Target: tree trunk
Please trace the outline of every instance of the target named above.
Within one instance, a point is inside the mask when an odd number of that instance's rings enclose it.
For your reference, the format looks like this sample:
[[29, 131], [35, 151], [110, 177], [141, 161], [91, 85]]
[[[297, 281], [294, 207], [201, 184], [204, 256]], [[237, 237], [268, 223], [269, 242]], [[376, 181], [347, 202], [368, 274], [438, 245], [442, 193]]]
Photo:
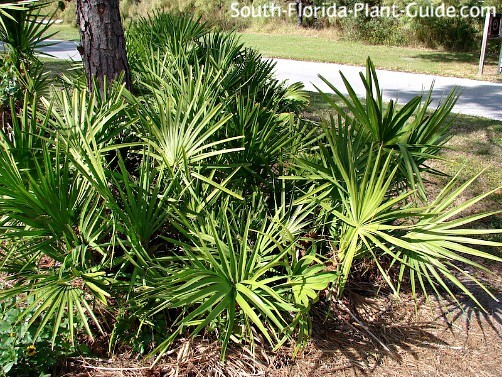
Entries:
[[119, 10], [119, 0], [77, 0], [77, 21], [79, 26], [81, 39], [81, 45], [79, 49], [87, 76], [88, 86], [92, 92], [94, 81], [102, 93], [105, 77], [108, 82], [115, 80], [123, 71], [123, 81], [128, 89], [131, 90], [130, 72], [126, 54], [124, 32], [122, 26]]

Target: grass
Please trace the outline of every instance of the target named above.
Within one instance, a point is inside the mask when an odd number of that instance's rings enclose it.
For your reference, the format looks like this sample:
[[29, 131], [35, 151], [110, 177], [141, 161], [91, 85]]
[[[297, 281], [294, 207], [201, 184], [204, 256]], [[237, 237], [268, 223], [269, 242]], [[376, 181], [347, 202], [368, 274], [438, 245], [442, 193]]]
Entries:
[[50, 38], [53, 39], [62, 40], [75, 41], [80, 41], [79, 29], [71, 25], [63, 24], [53, 24], [50, 28], [49, 33], [53, 33], [56, 32], [58, 33]]
[[[49, 58], [44, 57], [40, 59], [43, 62], [45, 70], [48, 74], [49, 79], [53, 87], [52, 91], [57, 91], [63, 89], [65, 80], [68, 79], [72, 80], [78, 77], [79, 69], [80, 67], [80, 73], [83, 68], [82, 64], [77, 62], [73, 62], [69, 60], [65, 60]], [[64, 74], [67, 78], [62, 78]]]
[[63, 73], [67, 70], [72, 67], [73, 62], [69, 60], [55, 59], [51, 58], [47, 58], [43, 57], [45, 58], [41, 58], [41, 60], [44, 64], [45, 68], [45, 70], [51, 74], [56, 75], [54, 76], [59, 75]]
[[[466, 193], [466, 199], [487, 191], [499, 189], [472, 209], [478, 211], [499, 211], [502, 207], [502, 192], [500, 188], [502, 184], [502, 122], [485, 118], [457, 115], [454, 122], [453, 137], [447, 144], [448, 149], [443, 150], [441, 156], [444, 160], [434, 161], [435, 167], [451, 176], [461, 170], [460, 176], [464, 181], [481, 172], [483, 172]], [[486, 219], [483, 227], [490, 228], [502, 228], [502, 215], [498, 214]], [[436, 182], [439, 187], [443, 187], [448, 178], [444, 177], [433, 177], [432, 182]], [[501, 235], [495, 235], [494, 240], [502, 241]]]
[[[307, 32], [300, 30], [296, 31], [287, 29], [292, 32], [288, 34], [278, 33], [264, 34], [245, 32], [241, 33], [242, 41], [260, 51], [264, 56], [300, 60], [338, 63], [351, 65], [364, 66], [367, 57], [370, 56], [377, 68], [400, 71], [475, 79], [481, 79], [478, 75], [479, 53], [463, 53], [405, 47], [398, 47], [375, 45], [367, 45], [360, 42], [339, 40], [336, 36], [325, 32], [316, 33], [313, 31]], [[493, 53], [488, 56], [482, 80], [497, 81], [502, 82], [502, 75], [496, 74], [497, 68], [498, 54]]]
[[58, 77], [65, 73], [76, 64], [69, 60], [65, 60], [49, 58], [44, 58], [41, 58], [41, 60], [44, 64], [46, 72], [48, 72], [50, 77], [53, 78]]

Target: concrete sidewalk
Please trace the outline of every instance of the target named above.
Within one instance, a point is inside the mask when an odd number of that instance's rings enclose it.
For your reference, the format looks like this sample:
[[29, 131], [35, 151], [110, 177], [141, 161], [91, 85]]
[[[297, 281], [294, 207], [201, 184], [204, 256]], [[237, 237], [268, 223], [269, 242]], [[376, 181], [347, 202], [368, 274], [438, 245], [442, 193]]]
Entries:
[[[385, 100], [396, 99], [402, 104], [424, 91], [428, 91], [434, 81], [433, 102], [432, 106], [436, 106], [441, 97], [445, 97], [453, 88], [459, 88], [462, 95], [452, 111], [467, 115], [480, 116], [498, 120], [502, 120], [502, 84], [474, 80], [382, 70], [377, 70], [379, 81]], [[365, 72], [365, 68], [328, 63], [309, 62], [280, 59], [272, 59], [276, 62], [275, 75], [278, 79], [292, 82], [301, 81], [309, 91], [317, 91], [314, 86], [318, 86], [321, 90], [329, 92], [328, 87], [319, 79], [318, 74], [322, 75], [341, 91], [345, 93], [345, 87], [340, 77], [339, 71], [342, 71], [358, 95], [364, 97], [366, 92], [359, 76], [359, 72]], [[59, 59], [65, 59], [80, 60], [80, 55], [76, 48], [78, 43], [66, 41], [57, 41], [58, 43], [43, 48], [43, 52], [51, 55]]]

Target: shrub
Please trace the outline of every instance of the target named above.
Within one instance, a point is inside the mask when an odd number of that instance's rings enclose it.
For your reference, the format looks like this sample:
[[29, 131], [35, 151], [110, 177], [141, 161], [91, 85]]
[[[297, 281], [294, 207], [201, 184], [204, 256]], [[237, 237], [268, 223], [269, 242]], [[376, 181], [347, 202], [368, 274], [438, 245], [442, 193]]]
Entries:
[[[193, 254], [193, 249], [217, 234], [226, 241], [229, 236], [237, 248], [243, 235], [241, 227], [229, 233], [211, 233], [207, 225], [199, 229], [200, 223], [219, 214], [221, 201], [230, 198], [227, 216], [234, 216], [244, 195], [262, 197], [256, 202], [264, 222], [273, 211], [257, 203], [276, 199], [274, 194], [263, 193], [257, 184], [248, 188], [241, 184], [247, 175], [236, 176], [246, 163], [243, 155], [232, 163], [225, 156], [239, 153], [245, 147], [231, 143], [256, 132], [270, 133], [263, 141], [247, 140], [245, 146], [252, 145], [261, 163], [246, 168], [265, 182], [273, 178], [253, 169], [271, 169], [281, 162], [284, 132], [276, 134], [289, 116], [275, 113], [288, 111], [299, 88], [288, 88], [271, 79], [271, 64], [262, 62], [259, 55], [243, 48], [234, 36], [208, 35], [205, 27], [187, 18], [172, 19], [178, 27], [167, 30], [171, 34], [166, 47], [155, 54], [159, 59], [143, 72], [142, 95], [135, 96], [118, 87], [105, 89], [102, 95], [77, 88], [55, 94], [53, 101], [27, 101], [13, 119], [13, 139], [3, 136], [1, 146], [0, 211], [2, 215], [2, 270], [15, 285], [0, 294], [2, 300], [25, 296], [16, 321], [36, 326], [35, 338], [49, 326], [52, 345], [64, 333], [73, 345], [80, 327], [90, 336], [107, 331], [100, 320], [118, 308], [142, 319], [156, 301], [153, 294], [145, 299], [139, 296], [145, 285], [155, 287], [157, 279], [174, 280], [173, 273], [190, 261], [197, 268], [209, 254]], [[276, 302], [282, 314], [270, 315], [270, 323], [277, 327], [277, 336], [267, 338], [274, 343], [283, 337], [291, 338], [294, 327], [301, 323], [303, 342], [309, 325], [305, 322], [306, 306], [329, 281], [316, 282], [306, 298], [291, 287], [292, 272], [286, 261], [292, 258], [300, 232], [285, 225], [263, 222], [278, 228], [268, 235], [262, 235], [265, 249], [254, 250], [256, 279], [273, 279], [272, 272], [282, 270], [282, 283], [291, 296], [289, 306], [283, 307], [286, 297]], [[235, 320], [240, 325], [250, 320], [264, 332], [265, 327], [257, 317], [269, 313], [260, 298], [253, 310]], [[183, 309], [181, 290], [164, 308], [168, 314]], [[287, 247], [273, 240], [280, 230], [290, 235]], [[208, 308], [207, 296], [192, 299], [193, 306], [202, 305], [201, 313]], [[266, 231], [253, 224], [249, 248], [256, 247], [255, 232]], [[297, 265], [298, 279], [312, 271], [308, 265]], [[192, 320], [164, 324], [170, 328], [191, 326]], [[235, 311], [245, 298], [237, 298], [227, 310]], [[244, 247], [239, 268], [244, 268], [248, 250]], [[242, 106], [238, 114], [231, 114], [232, 103]], [[217, 264], [205, 268], [226, 268], [221, 257]], [[216, 325], [212, 319], [197, 330]], [[138, 311], [131, 303], [139, 303], [146, 308]], [[243, 339], [251, 342], [249, 326]], [[242, 126], [254, 131], [242, 135]], [[290, 318], [288, 308], [300, 314]], [[268, 257], [268, 270], [260, 270]], [[210, 241], [211, 253], [219, 251]], [[268, 297], [269, 288], [264, 286], [264, 297]], [[163, 347], [160, 334], [155, 340]], [[305, 99], [297, 94], [298, 104]], [[110, 307], [110, 301], [117, 303], [118, 307]], [[264, 159], [259, 148], [267, 151]], [[232, 121], [234, 126], [223, 130]], [[168, 275], [159, 274], [163, 269]]]
[[46, 11], [50, 14], [54, 14], [54, 18], [61, 19], [66, 24], [73, 26], [77, 26], [76, 13], [76, 2], [71, 0], [62, 0], [56, 1], [53, 0], [49, 1], [45, 1], [45, 7]]
[[[350, 142], [342, 138], [357, 135], [357, 140], [365, 143], [356, 143], [365, 149], [368, 143], [380, 147], [387, 153], [394, 151], [398, 152], [395, 156], [399, 174], [394, 178], [397, 186], [403, 184], [416, 192], [423, 199], [427, 198], [421, 176], [423, 171], [435, 172], [427, 167], [426, 161], [435, 158], [438, 152], [449, 138], [453, 120], [449, 115], [458, 98], [455, 89], [440, 103], [432, 114], [426, 113], [431, 101], [433, 86], [424, 100], [423, 96], [417, 96], [398, 109], [395, 102], [391, 100], [388, 104], [384, 104], [377, 77], [375, 68], [372, 62], [368, 59], [365, 79], [361, 76], [366, 92], [366, 99], [365, 103], [358, 98], [347, 79], [341, 74], [347, 91], [350, 95], [346, 96], [322, 77], [324, 82], [333, 90], [352, 114], [354, 121], [352, 132], [346, 132], [337, 136], [344, 142]], [[346, 119], [346, 111], [330, 98], [324, 95], [324, 97], [336, 111], [341, 119]], [[358, 155], [362, 152], [356, 149], [354, 153]], [[349, 155], [353, 154], [349, 151], [345, 152]]]
[[222, 343], [222, 358], [232, 336], [243, 342], [253, 344], [257, 336], [253, 329], [257, 330], [262, 338], [275, 346], [282, 344], [294, 335], [298, 336], [298, 346], [304, 346], [310, 331], [310, 321], [308, 316], [311, 300], [333, 280], [334, 273], [325, 270], [314, 249], [309, 249], [303, 257], [298, 256], [298, 237], [306, 223], [302, 222], [309, 212], [301, 214], [297, 220], [288, 213], [284, 218], [280, 211], [268, 220], [266, 212], [257, 212], [254, 206], [248, 207], [223, 204], [221, 208], [196, 222], [184, 220], [185, 229], [183, 233], [188, 242], [172, 241], [181, 248], [179, 256], [159, 258], [154, 264], [151, 288], [147, 288], [138, 299], [147, 302], [140, 306], [155, 303], [148, 316], [168, 308], [178, 308], [183, 314], [173, 324], [172, 334], [153, 351], [162, 353], [185, 328], [194, 328], [191, 332], [192, 337], [207, 328], [213, 329]]
[[[328, 235], [339, 276], [336, 286], [340, 295], [350, 277], [350, 273], [357, 258], [371, 260], [392, 290], [397, 293], [407, 273], [413, 294], [420, 287], [426, 295], [428, 287], [445, 289], [456, 301], [456, 295], [451, 286], [466, 294], [478, 303], [472, 293], [455, 273], [487, 290], [481, 282], [458, 267], [458, 263], [484, 268], [471, 259], [475, 257], [501, 261], [499, 257], [477, 250], [469, 245], [482, 245], [495, 246], [499, 243], [472, 238], [471, 235], [483, 234], [482, 230], [461, 227], [492, 214], [479, 214], [458, 219], [454, 217], [497, 190], [482, 194], [460, 205], [450, 207], [476, 177], [460, 185], [455, 176], [437, 197], [428, 204], [420, 172], [427, 168], [425, 161], [434, 158], [449, 134], [448, 116], [456, 100], [453, 92], [430, 115], [425, 112], [430, 100], [428, 96], [422, 108], [420, 95], [397, 111], [392, 101], [384, 108], [374, 66], [368, 59], [366, 76], [360, 75], [366, 90], [365, 102], [361, 102], [346, 79], [342, 76], [349, 94], [345, 95], [325, 81], [349, 109], [348, 113], [327, 96], [325, 98], [339, 115], [337, 120], [321, 123], [324, 138], [320, 139], [318, 156], [297, 157], [295, 161], [303, 179], [311, 182], [311, 188], [295, 203], [319, 206], [321, 225], [317, 232]], [[397, 279], [392, 279], [390, 272], [397, 265]], [[414, 192], [421, 194], [417, 199], [411, 200]], [[489, 230], [497, 234], [502, 230]]]
[[18, 323], [17, 320], [21, 311], [16, 305], [15, 299], [0, 304], [0, 340], [2, 344], [2, 348], [0, 351], [0, 357], [1, 375], [30, 376], [36, 375], [41, 376], [50, 376], [54, 370], [54, 366], [63, 358], [73, 354], [74, 350], [66, 339], [62, 338], [57, 340], [54, 345], [50, 344], [52, 330], [51, 326], [45, 326], [42, 332], [35, 338], [36, 325], [28, 328], [27, 323]]
[[[455, 101], [454, 93], [429, 115], [418, 97], [399, 109], [383, 103], [374, 67], [369, 60], [363, 83], [367, 89], [366, 101], [358, 100], [346, 79], [347, 97], [336, 91], [349, 111], [325, 97], [339, 115], [318, 125], [303, 121], [299, 114], [307, 99], [299, 84], [288, 86], [273, 79], [273, 65], [252, 50], [244, 48], [235, 36], [210, 31], [196, 19], [160, 15], [134, 23], [127, 34], [135, 83], [133, 94], [117, 84], [91, 93], [79, 86], [56, 92], [51, 100], [26, 94], [20, 107], [12, 109], [12, 133], [0, 133], [0, 269], [8, 286], [0, 292], [9, 326], [21, 329], [21, 334], [9, 350], [19, 351], [26, 341], [42, 339], [45, 345], [58, 346], [59, 338], [68, 339], [68, 349], [77, 349], [84, 333], [92, 340], [99, 334], [110, 334], [110, 349], [123, 340], [132, 341], [138, 351], [160, 358], [179, 337], [202, 334], [220, 342], [222, 359], [231, 343], [253, 346], [255, 342], [275, 348], [289, 342], [297, 350], [307, 343], [311, 329], [310, 310], [327, 289], [342, 294], [357, 260], [371, 260], [390, 287], [397, 293], [408, 275], [414, 294], [417, 288], [444, 289], [455, 298], [460, 290], [476, 300], [456, 274], [480, 284], [456, 265], [460, 262], [481, 267], [469, 258], [473, 256], [499, 261], [499, 257], [477, 250], [473, 246], [498, 245], [475, 237], [479, 234], [501, 232], [464, 229], [464, 225], [491, 214], [486, 213], [461, 218], [457, 214], [490, 194], [483, 194], [455, 208], [449, 208], [472, 181], [458, 185], [454, 179], [432, 202], [426, 203], [421, 173], [447, 140], [450, 126], [448, 115]], [[5, 365], [15, 367], [16, 360], [11, 351]], [[150, 334], [148, 343], [140, 345], [147, 328]]]
[[[142, 19], [132, 23], [128, 31], [128, 48], [132, 73], [137, 90], [147, 95], [160, 87], [176, 96], [180, 96], [188, 81], [200, 80], [207, 88], [207, 95], [223, 105], [219, 116], [224, 117], [231, 114], [229, 121], [214, 135], [216, 140], [232, 140], [229, 145], [242, 151], [223, 155], [217, 163], [232, 166], [243, 166], [234, 178], [251, 179], [271, 188], [270, 177], [278, 175], [271, 170], [282, 160], [283, 151], [293, 148], [298, 139], [293, 132], [294, 117], [290, 113], [297, 113], [308, 103], [301, 84], [295, 84], [288, 87], [273, 77], [274, 64], [263, 59], [256, 51], [244, 47], [235, 34], [226, 34], [219, 32], [208, 33], [206, 25], [190, 17], [176, 17], [164, 14], [159, 14], [149, 19]], [[235, 186], [249, 187], [240, 183]]]
[[11, 98], [18, 98], [20, 91], [20, 86], [16, 77], [16, 71], [14, 67], [11, 62], [7, 59], [3, 60], [0, 60], [0, 75], [1, 79], [0, 84], [0, 102], [2, 110], [8, 108], [9, 104]]
[[35, 49], [41, 46], [51, 35], [46, 33], [50, 26], [50, 22], [44, 23], [40, 22], [40, 17], [49, 22], [50, 20], [42, 10], [44, 4], [34, 2], [24, 5], [19, 9], [5, 9], [5, 14], [1, 14], [0, 33], [0, 41], [4, 43], [4, 47], [5, 51], [9, 56], [13, 64], [18, 68], [21, 62], [29, 63], [27, 62], [34, 60]]
[[[454, 17], [438, 17], [425, 14], [424, 17], [416, 17], [410, 18], [404, 16], [398, 18], [386, 17], [355, 17], [351, 16], [336, 20], [335, 24], [342, 29], [344, 38], [363, 41], [372, 44], [405, 45], [422, 45], [432, 48], [443, 48], [458, 51], [469, 51], [476, 47], [476, 43], [479, 32], [479, 20], [470, 18]], [[377, 1], [375, 2], [366, 2], [370, 5], [387, 6], [397, 5], [399, 9], [405, 9], [411, 2], [395, 2]], [[423, 9], [433, 6], [438, 6], [443, 2], [435, 1], [419, 2], [410, 10], [418, 12], [419, 6]], [[452, 5], [458, 8], [462, 5], [457, 2], [448, 5]], [[342, 3], [351, 6], [353, 2], [347, 1]]]
[[[41, 94], [48, 89], [47, 76], [43, 69], [43, 65], [35, 55], [35, 50], [44, 44], [53, 34], [47, 33], [50, 26], [50, 18], [43, 11], [44, 3], [30, 2], [17, 6], [5, 7], [0, 14], [0, 40], [4, 48], [0, 57], [2, 80], [1, 96], [3, 109], [12, 99], [15, 103], [21, 99], [23, 91], [28, 92], [33, 97], [37, 91]], [[45, 25], [41, 20], [49, 21]], [[6, 115], [1, 117], [5, 119]]]
[[126, 22], [133, 22], [143, 18], [147, 18], [157, 13], [169, 13], [175, 15], [185, 15], [189, 14], [200, 18], [210, 26], [219, 28], [225, 30], [230, 30], [244, 23], [245, 20], [230, 17], [230, 7], [231, 1], [225, 0], [212, 0], [208, 1], [192, 0], [173, 1], [169, 0], [127, 0], [121, 2], [121, 12]]
[[409, 37], [403, 29], [401, 22], [397, 19], [381, 17], [375, 18], [366, 18], [361, 16], [355, 17], [340, 18], [337, 22], [343, 33], [343, 38], [350, 40], [359, 40], [369, 44], [403, 45], [407, 44], [409, 40]]
[[474, 21], [467, 18], [462, 18], [458, 17], [452, 18], [424, 17], [422, 18], [415, 18], [410, 21], [410, 36], [412, 40], [415, 40], [421, 44], [433, 48], [442, 47], [449, 50], [460, 51], [470, 51], [477, 46], [478, 28]]

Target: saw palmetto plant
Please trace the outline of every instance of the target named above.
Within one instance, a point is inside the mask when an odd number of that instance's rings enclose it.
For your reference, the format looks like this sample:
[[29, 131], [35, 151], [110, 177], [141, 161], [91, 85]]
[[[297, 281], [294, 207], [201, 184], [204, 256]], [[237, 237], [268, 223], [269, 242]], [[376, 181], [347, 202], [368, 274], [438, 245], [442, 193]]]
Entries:
[[[281, 210], [269, 219], [265, 213], [256, 213], [244, 206], [235, 207], [230, 204], [225, 204], [212, 214], [206, 214], [195, 222], [179, 217], [179, 225], [184, 224], [184, 241], [167, 239], [178, 247], [177, 255], [157, 258], [153, 263], [147, 285], [138, 299], [142, 308], [155, 303], [146, 316], [150, 316], [166, 309], [178, 309], [182, 313], [173, 324], [172, 334], [152, 352], [161, 354], [185, 329], [191, 329], [192, 336], [208, 328], [214, 328], [222, 343], [222, 357], [231, 339], [246, 343], [254, 343], [256, 337], [262, 338], [276, 347], [295, 335], [299, 335], [300, 344], [304, 344], [308, 337], [309, 329], [308, 313], [311, 301], [317, 299], [317, 292], [326, 288], [333, 279], [334, 272], [325, 271], [323, 264], [314, 253], [298, 258], [298, 247], [299, 233], [303, 230], [301, 221], [294, 226], [287, 217], [283, 218]], [[303, 212], [303, 219], [309, 213]]]
[[[468, 225], [478, 220], [498, 213], [483, 213], [461, 219], [461, 213], [500, 188], [484, 193], [459, 205], [460, 196], [476, 177], [460, 184], [456, 177], [451, 180], [437, 198], [427, 203], [425, 197], [426, 189], [421, 177], [422, 173], [429, 170], [425, 164], [428, 159], [438, 158], [438, 152], [448, 138], [451, 120], [448, 116], [455, 101], [454, 93], [450, 94], [442, 105], [431, 111], [425, 109], [430, 102], [430, 92], [423, 105], [418, 96], [397, 110], [392, 102], [387, 105], [383, 103], [374, 66], [368, 59], [366, 76], [360, 74], [367, 90], [365, 101], [358, 99], [347, 80], [343, 78], [349, 94], [345, 96], [331, 85], [348, 110], [341, 107], [329, 95], [323, 94], [339, 117], [321, 122], [322, 136], [319, 140], [315, 153], [306, 153], [293, 159], [297, 168], [302, 172], [299, 176], [286, 176], [285, 179], [300, 179], [312, 184], [298, 199], [296, 203], [319, 206], [320, 226], [327, 230], [332, 253], [340, 274], [336, 286], [338, 293], [342, 294], [356, 260], [363, 259], [371, 260], [392, 290], [397, 293], [405, 277], [409, 279], [414, 296], [418, 286], [426, 295], [430, 286], [437, 292], [439, 287], [449, 293], [456, 301], [456, 292], [462, 292], [477, 302], [472, 293], [463, 282], [469, 281], [487, 291], [484, 285], [459, 267], [461, 263], [483, 269], [474, 259], [478, 257], [501, 262], [501, 257], [476, 249], [485, 246], [501, 246], [497, 243], [473, 235], [500, 233], [500, 229], [471, 229]], [[389, 272], [398, 265], [397, 279], [392, 279]], [[414, 200], [416, 192], [421, 196], [421, 201]]]
[[136, 91], [130, 92], [118, 84], [91, 93], [78, 86], [58, 90], [49, 98], [26, 95], [20, 107], [11, 103], [11, 129], [0, 133], [0, 268], [3, 284], [0, 300], [16, 306], [17, 322], [37, 337], [49, 328], [52, 345], [64, 336], [77, 346], [83, 335], [110, 334], [111, 349], [123, 339], [142, 342], [140, 350], [158, 360], [182, 337], [206, 337], [220, 343], [222, 360], [232, 345], [276, 349], [287, 344], [297, 351], [309, 342], [312, 309], [319, 300], [339, 299], [351, 281], [356, 263], [368, 260], [395, 294], [408, 287], [413, 294], [445, 291], [454, 298], [464, 293], [476, 302], [470, 283], [487, 288], [461, 266], [483, 269], [477, 258], [502, 261], [481, 247], [501, 245], [482, 237], [500, 229], [471, 230], [471, 224], [494, 213], [461, 215], [491, 193], [483, 193], [459, 205], [459, 199], [472, 182], [453, 178], [435, 198], [427, 200], [423, 174], [449, 138], [452, 125], [449, 114], [456, 98], [453, 93], [435, 110], [427, 110], [431, 97], [416, 98], [401, 107], [383, 103], [374, 67], [370, 60], [363, 81], [367, 90], [365, 101], [357, 98], [346, 79], [347, 97], [332, 87], [344, 105], [324, 95], [336, 115], [319, 122], [303, 120], [300, 112], [307, 100], [299, 84], [288, 86], [273, 79], [273, 63], [264, 61], [257, 52], [244, 48], [234, 34], [212, 33], [196, 19], [157, 15], [133, 24], [127, 35]]
[[[46, 40], [55, 34], [48, 33], [51, 21], [43, 11], [44, 3], [40, 1], [28, 1], [13, 2], [3, 1], [0, 4], [0, 41], [3, 42], [5, 53], [9, 54], [12, 60], [17, 64], [23, 60], [27, 61], [34, 58], [34, 54], [36, 49], [47, 43]], [[46, 22], [40, 22], [43, 17]]]
[[[45, 2], [27, 0], [29, 1], [15, 1], [11, 2], [5, 1], [0, 2], [0, 41], [2, 45], [2, 50], [0, 54], [0, 65], [1, 71], [8, 71], [12, 77], [8, 82], [13, 86], [19, 86], [20, 91], [6, 91], [16, 100], [21, 100], [21, 91], [27, 92], [33, 97], [36, 93], [41, 94], [49, 89], [48, 75], [43, 64], [36, 55], [41, 53], [40, 48], [45, 45], [50, 45], [49, 39], [56, 33], [50, 33], [51, 16], [44, 13]], [[9, 101], [4, 99], [4, 105]]]
[[366, 90], [366, 95], [364, 99], [359, 99], [354, 90], [344, 75], [340, 73], [348, 94], [347, 96], [321, 76], [321, 78], [342, 102], [342, 106], [338, 104], [332, 98], [323, 93], [322, 95], [335, 111], [347, 122], [347, 115], [352, 121], [352, 126], [355, 132], [378, 148], [382, 147], [386, 152], [398, 151], [392, 155], [397, 159], [399, 168], [395, 180], [396, 184], [404, 184], [414, 191], [421, 199], [425, 199], [425, 188], [422, 178], [423, 171], [436, 172], [425, 163], [438, 157], [438, 152], [451, 136], [450, 130], [454, 119], [451, 115], [451, 111], [457, 100], [458, 96], [455, 89], [441, 102], [433, 112], [427, 111], [431, 104], [432, 86], [426, 96], [418, 95], [402, 106], [398, 106], [396, 102], [392, 100], [388, 103], [384, 103], [375, 68], [373, 62], [368, 58], [366, 70], [366, 75], [360, 74], [362, 82]]

